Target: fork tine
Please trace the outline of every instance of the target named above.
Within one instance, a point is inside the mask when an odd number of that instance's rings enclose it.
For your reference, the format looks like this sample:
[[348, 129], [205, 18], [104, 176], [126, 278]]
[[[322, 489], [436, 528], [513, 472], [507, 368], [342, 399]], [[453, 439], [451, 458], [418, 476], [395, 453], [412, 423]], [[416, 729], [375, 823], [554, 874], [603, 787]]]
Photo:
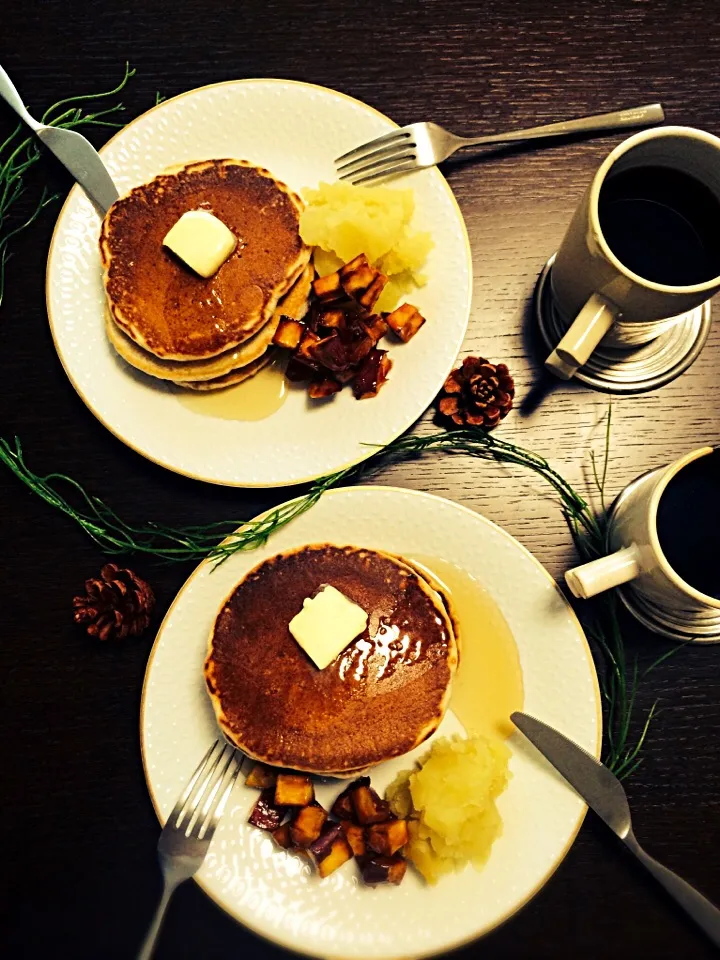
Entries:
[[232, 756], [232, 748], [227, 744], [223, 742], [221, 751], [212, 762], [210, 768], [202, 777], [200, 783], [188, 800], [181, 816], [178, 820], [176, 826], [180, 828], [185, 817], [190, 818], [183, 828], [186, 836], [189, 836], [197, 818], [199, 810], [207, 791], [214, 784], [217, 774], [218, 767], [224, 762], [228, 748]]
[[415, 153], [394, 153], [389, 156], [350, 171], [339, 178], [342, 180], [351, 180], [354, 184], [361, 181], [354, 179], [379, 170], [403, 161], [415, 161], [416, 156]]
[[411, 149], [416, 149], [416, 145], [414, 141], [398, 141], [350, 161], [337, 168], [338, 174], [351, 175], [353, 167], [356, 171], [372, 165], [373, 161], [384, 160], [390, 161], [395, 155]]
[[208, 750], [203, 759], [196, 769], [192, 777], [180, 796], [167, 821], [179, 821], [180, 816], [196, 784], [201, 777], [218, 747], [222, 741], [217, 740]]
[[[211, 778], [206, 786], [206, 790], [197, 798], [196, 805], [193, 811], [193, 815], [186, 828], [186, 835], [190, 836], [196, 824], [201, 832], [216, 795], [235, 756], [234, 748], [228, 746], [223, 751]], [[225, 757], [225, 750], [229, 751]]]
[[[397, 164], [393, 166], [386, 167], [372, 174], [350, 181], [355, 185], [402, 173], [413, 171], [419, 169], [416, 161], [413, 159], [408, 162]], [[357, 171], [361, 173], [366, 171]]]
[[348, 160], [352, 157], [390, 143], [393, 141], [406, 139], [411, 136], [410, 132], [403, 127], [391, 133], [367, 142], [342, 155], [335, 160], [336, 165]]
[[244, 758], [238, 764], [237, 768], [234, 773], [220, 798], [214, 813], [213, 818], [216, 824], [224, 812], [225, 806], [236, 781], [242, 770]]
[[208, 807], [207, 815], [199, 828], [198, 839], [205, 840], [209, 843], [224, 812], [226, 804], [241, 771], [243, 761], [238, 761], [236, 754], [231, 760], [222, 779], [218, 781], [217, 788], [214, 792], [215, 802]]

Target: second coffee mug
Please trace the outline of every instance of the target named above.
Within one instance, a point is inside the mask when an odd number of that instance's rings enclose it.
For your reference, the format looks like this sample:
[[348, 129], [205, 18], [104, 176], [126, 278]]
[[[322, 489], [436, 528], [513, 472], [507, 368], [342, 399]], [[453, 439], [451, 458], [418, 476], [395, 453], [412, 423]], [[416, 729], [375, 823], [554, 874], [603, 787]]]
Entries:
[[632, 613], [652, 630], [675, 639], [720, 641], [720, 450], [709, 446], [694, 450], [665, 467], [652, 471], [635, 480], [620, 494], [611, 511], [608, 534], [608, 555], [568, 571], [565, 580], [574, 596], [586, 599], [613, 587], [622, 586], [621, 597]]
[[551, 275], [553, 303], [569, 328], [545, 364], [557, 376], [568, 380], [585, 363], [603, 338], [608, 345], [630, 348], [658, 337], [676, 317], [699, 306], [720, 289], [720, 138], [690, 127], [671, 126], [640, 132], [620, 144], [601, 165], [577, 209], [553, 264]]

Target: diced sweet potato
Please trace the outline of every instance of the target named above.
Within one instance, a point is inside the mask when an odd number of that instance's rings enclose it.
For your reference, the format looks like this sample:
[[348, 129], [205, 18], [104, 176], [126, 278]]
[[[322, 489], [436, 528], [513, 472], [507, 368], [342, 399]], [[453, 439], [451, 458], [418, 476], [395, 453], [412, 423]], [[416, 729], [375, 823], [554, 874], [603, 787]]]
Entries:
[[408, 342], [417, 332], [425, 322], [425, 318], [420, 314], [417, 308], [407, 302], [390, 313], [385, 314], [384, 317], [389, 326], [398, 337], [404, 342]]
[[388, 325], [381, 315], [373, 314], [361, 321], [364, 328], [367, 333], [373, 340], [375, 344], [387, 333]]
[[315, 366], [313, 359], [312, 352], [313, 348], [321, 341], [321, 338], [311, 330], [306, 329], [296, 351], [295, 357], [301, 360], [311, 366]]
[[343, 832], [341, 824], [337, 823], [327, 823], [320, 837], [311, 845], [310, 850], [314, 857], [317, 864], [318, 872], [321, 878], [327, 877], [346, 862], [351, 859], [353, 855], [352, 850]]
[[327, 856], [335, 840], [339, 837], [343, 835], [341, 824], [327, 820], [319, 836], [310, 846], [310, 851], [318, 862]]
[[405, 820], [398, 819], [372, 825], [367, 828], [367, 842], [369, 847], [380, 855], [392, 856], [407, 843], [409, 838], [407, 824]]
[[369, 776], [364, 776], [354, 779], [337, 797], [331, 809], [332, 815], [340, 820], [356, 820], [355, 809], [352, 800], [352, 792], [360, 787], [369, 787], [371, 781]]
[[366, 884], [373, 885], [380, 883], [390, 883], [398, 886], [403, 880], [407, 867], [407, 862], [399, 853], [391, 857], [379, 855], [365, 856], [360, 861], [362, 879]]
[[251, 812], [249, 818], [249, 822], [253, 825], [261, 829], [271, 831], [279, 827], [284, 817], [286, 812], [281, 804], [276, 803], [275, 798], [275, 790], [271, 788], [262, 791]]
[[329, 336], [324, 337], [308, 347], [308, 353], [311, 359], [318, 367], [334, 373], [346, 370], [350, 366], [346, 347], [336, 332], [332, 332]]
[[294, 844], [301, 847], [310, 847], [319, 837], [328, 815], [324, 808], [316, 801], [306, 806], [301, 808], [290, 822], [290, 835]]
[[324, 309], [317, 312], [315, 323], [318, 328], [325, 328], [329, 330], [344, 326], [346, 319], [346, 314], [344, 310], [339, 308], [334, 308], [330, 309]]
[[353, 391], [356, 399], [367, 399], [376, 396], [382, 386], [386, 382], [390, 370], [392, 366], [392, 362], [387, 355], [387, 352], [373, 348], [368, 354], [353, 381]]
[[325, 399], [333, 395], [342, 389], [342, 383], [335, 379], [327, 377], [320, 380], [316, 380], [311, 383], [308, 388], [308, 396], [312, 399]]
[[346, 838], [355, 856], [358, 857], [365, 855], [366, 851], [365, 832], [363, 827], [353, 823], [349, 820], [342, 820], [341, 825]]
[[310, 380], [316, 377], [318, 372], [315, 364], [311, 365], [293, 355], [288, 363], [285, 374], [286, 378], [291, 382], [300, 382]]
[[364, 360], [375, 347], [375, 343], [370, 336], [364, 334], [359, 337], [350, 345], [345, 348], [347, 360], [351, 367], [355, 367]]
[[272, 835], [277, 844], [284, 849], [290, 849], [293, 845], [293, 841], [290, 832], [290, 823], [285, 823], [273, 830]]
[[356, 399], [374, 398], [388, 378], [392, 363], [386, 352], [376, 347], [390, 327], [402, 340], [409, 340], [425, 321], [416, 308], [407, 304], [389, 314], [376, 315], [371, 312], [389, 281], [387, 276], [370, 264], [366, 254], [361, 253], [335, 272], [313, 281], [314, 301], [302, 323], [284, 317], [276, 332], [275, 343], [295, 350], [287, 366], [286, 377], [291, 382], [311, 381], [307, 392], [311, 399], [325, 399], [340, 391], [345, 384], [351, 384]]
[[343, 385], [351, 383], [357, 374], [357, 368], [349, 367], [345, 370], [334, 373], [334, 377]]
[[322, 277], [320, 277], [313, 281], [312, 285], [313, 291], [318, 299], [324, 302], [329, 302], [345, 298], [345, 293], [342, 286], [339, 272], [335, 272]]
[[376, 279], [380, 275], [378, 271], [365, 262], [347, 273], [343, 273], [345, 268], [341, 269], [340, 274], [342, 286], [346, 294], [360, 303], [362, 296], [365, 296]]
[[372, 309], [382, 293], [383, 289], [389, 281], [389, 277], [383, 274], [378, 272], [367, 288], [357, 299], [358, 303], [368, 310]]
[[339, 268], [338, 273], [341, 281], [345, 279], [359, 269], [370, 266], [365, 253], [359, 253], [356, 257], [349, 261]]
[[366, 825], [384, 822], [390, 818], [391, 812], [389, 803], [381, 799], [374, 789], [368, 785], [362, 784], [351, 790], [351, 797], [356, 816], [360, 824]]
[[274, 787], [277, 775], [275, 771], [261, 763], [255, 763], [245, 780], [245, 785], [249, 787], [261, 789], [262, 790]]
[[344, 836], [339, 836], [333, 843], [328, 855], [321, 860], [317, 865], [318, 873], [321, 878], [325, 878], [331, 874], [345, 863], [351, 859], [353, 855], [350, 847]]
[[279, 774], [276, 781], [274, 797], [274, 801], [277, 806], [306, 806], [314, 800], [314, 789], [310, 777], [296, 774]]
[[367, 313], [358, 303], [353, 300], [348, 300], [347, 302], [337, 305], [343, 310], [344, 316], [344, 321], [340, 328], [342, 329], [363, 331], [360, 322]]
[[305, 332], [306, 328], [305, 324], [299, 321], [289, 317], [283, 316], [280, 321], [273, 336], [273, 344], [289, 349], [293, 350], [297, 348]]
[[348, 788], [337, 797], [331, 809], [331, 813], [339, 820], [353, 820], [355, 816], [354, 808], [350, 794], [350, 788]]

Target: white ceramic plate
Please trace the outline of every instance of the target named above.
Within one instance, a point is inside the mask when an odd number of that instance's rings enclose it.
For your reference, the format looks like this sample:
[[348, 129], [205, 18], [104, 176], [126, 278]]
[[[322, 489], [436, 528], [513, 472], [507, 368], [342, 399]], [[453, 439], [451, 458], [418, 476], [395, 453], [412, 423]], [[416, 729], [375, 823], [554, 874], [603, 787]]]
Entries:
[[[217, 569], [204, 562], [185, 584], [163, 622], [148, 665], [142, 702], [141, 739], [147, 782], [159, 819], [164, 822], [188, 778], [218, 732], [201, 671], [211, 625], [227, 594], [251, 567], [277, 552], [304, 544], [325, 541], [363, 546], [403, 554], [445, 558], [466, 571], [489, 591], [509, 624], [518, 646], [525, 690], [525, 709], [553, 724], [597, 757], [601, 738], [600, 699], [592, 657], [577, 618], [546, 571], [517, 541], [481, 516], [444, 499], [407, 490], [372, 486], [328, 492], [312, 509], [278, 532], [263, 549], [235, 555]], [[505, 828], [481, 874], [469, 868], [429, 888], [410, 870], [399, 888], [368, 889], [359, 883], [356, 870], [343, 868], [321, 882], [306, 862], [277, 848], [269, 837], [245, 822], [257, 793], [238, 784], [197, 879], [206, 892], [242, 924], [286, 948], [324, 958], [407, 958], [447, 951], [485, 933], [517, 911], [544, 884], [566, 854], [584, 817], [585, 805], [518, 735], [510, 739], [512, 780], [498, 802]], [[375, 768], [372, 782], [382, 791], [399, 770], [410, 767], [408, 756]], [[448, 713], [439, 732], [456, 733], [460, 723]], [[317, 791], [322, 803], [339, 792], [336, 786]]]
[[[369, 456], [373, 444], [386, 444], [408, 428], [432, 401], [452, 367], [463, 340], [469, 315], [472, 265], [468, 239], [461, 212], [443, 176], [434, 168], [403, 178], [400, 185], [414, 189], [416, 201], [415, 227], [431, 232], [435, 243], [426, 267], [428, 283], [411, 298], [428, 320], [421, 333], [408, 344], [390, 347], [394, 365], [390, 381], [373, 401], [356, 401], [347, 389], [330, 403], [310, 404], [303, 391], [293, 389], [287, 402], [271, 418], [258, 422], [225, 421], [185, 408], [171, 388], [132, 369], [114, 353], [104, 334], [104, 302], [98, 246], [99, 218], [80, 188], [73, 189], [60, 215], [50, 249], [47, 274], [47, 300], [50, 323], [58, 354], [74, 387], [95, 416], [123, 442], [151, 460], [181, 474], [211, 482], [240, 486], [277, 486], [302, 482], [337, 470]], [[335, 179], [333, 159], [360, 143], [388, 132], [397, 125], [367, 105], [326, 88], [285, 80], [240, 80], [197, 89], [163, 103], [129, 124], [100, 151], [121, 192], [148, 180], [170, 165], [201, 159], [229, 157], [246, 159], [265, 167], [296, 191]]]

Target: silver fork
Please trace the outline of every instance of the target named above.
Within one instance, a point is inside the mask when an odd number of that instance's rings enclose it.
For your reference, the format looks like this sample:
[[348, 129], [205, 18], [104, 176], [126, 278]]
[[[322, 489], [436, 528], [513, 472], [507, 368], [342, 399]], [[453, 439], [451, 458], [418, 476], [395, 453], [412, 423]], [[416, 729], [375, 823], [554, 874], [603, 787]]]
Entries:
[[594, 132], [655, 124], [664, 121], [664, 112], [661, 104], [657, 103], [639, 107], [519, 130], [473, 138], [464, 138], [455, 135], [435, 123], [416, 123], [398, 129], [389, 134], [363, 144], [339, 157], [335, 162], [340, 179], [356, 183], [368, 182], [383, 177], [401, 174], [436, 165], [464, 147], [520, 141], [585, 132]]
[[152, 955], [169, 902], [176, 888], [195, 874], [202, 864], [215, 831], [241, 768], [243, 757], [222, 740], [218, 740], [208, 751], [177, 802], [162, 831], [158, 844], [158, 855], [164, 882], [163, 893], [147, 935], [138, 956], [138, 960], [148, 960]]

